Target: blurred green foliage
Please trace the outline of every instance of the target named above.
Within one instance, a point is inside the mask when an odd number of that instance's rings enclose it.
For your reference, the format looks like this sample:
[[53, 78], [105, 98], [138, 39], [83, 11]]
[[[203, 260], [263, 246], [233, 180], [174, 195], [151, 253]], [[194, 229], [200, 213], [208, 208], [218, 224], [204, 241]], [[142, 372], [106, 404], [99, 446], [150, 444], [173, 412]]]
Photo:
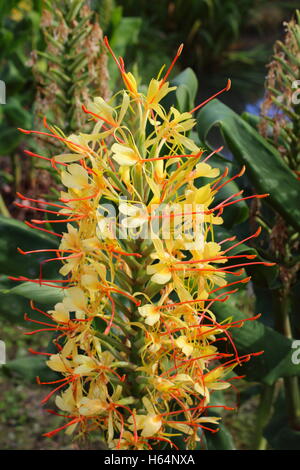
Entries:
[[[264, 113], [272, 105], [278, 107], [273, 117], [265, 114], [262, 121], [248, 114], [240, 116], [218, 100], [212, 101], [199, 112], [198, 119], [198, 129], [200, 140], [208, 144], [211, 129], [216, 126], [220, 129], [223, 137], [233, 156], [233, 164], [244, 164], [247, 168], [247, 177], [243, 186], [248, 191], [256, 190], [260, 193], [268, 193], [269, 197], [252, 205], [250, 222], [245, 227], [246, 237], [260, 225], [263, 234], [258, 240], [254, 239], [249, 243], [259, 256], [277, 264], [271, 278], [265, 276], [266, 271], [258, 273], [254, 266], [245, 270], [251, 275], [258, 306], [263, 306], [265, 322], [271, 326], [258, 322], [249, 322], [237, 333], [233, 334], [238, 350], [246, 353], [255, 347], [265, 353], [244, 368], [248, 379], [258, 381], [263, 384], [257, 418], [257, 430], [254, 444], [257, 449], [264, 449], [268, 442], [271, 447], [277, 449], [300, 449], [300, 390], [299, 385], [300, 365], [292, 361], [293, 347], [293, 339], [299, 339], [300, 333], [296, 299], [298, 295], [300, 268], [299, 250], [300, 240], [300, 214], [299, 210], [300, 190], [299, 178], [294, 163], [298, 157], [298, 141], [299, 103], [293, 100], [293, 81], [299, 77], [298, 55], [300, 54], [300, 27], [292, 20], [287, 27], [286, 41], [275, 45], [275, 59], [271, 62]], [[228, 304], [215, 307], [215, 313], [220, 321], [232, 315], [234, 319], [243, 318], [244, 312], [236, 310]], [[264, 127], [268, 140], [258, 133], [257, 128]], [[284, 377], [284, 388], [279, 387], [278, 379]], [[280, 136], [285, 145], [280, 146]]]
[[162, 40], [167, 42], [174, 47], [182, 42], [186, 44], [185, 60], [191, 65], [198, 67], [207, 66], [213, 69], [223, 58], [224, 54], [228, 53], [230, 45], [239, 38], [240, 31], [249, 19], [250, 10], [257, 2], [253, 0], [244, 0], [237, 2], [233, 0], [192, 0], [188, 2], [183, 0], [162, 0], [158, 3], [141, 0], [137, 12], [135, 0], [128, 0], [126, 3], [122, 2], [125, 15], [139, 16], [143, 17], [143, 26], [144, 40], [150, 47], [153, 42], [158, 48]]
[[0, 155], [8, 155], [14, 151], [20, 143], [22, 138], [16, 128], [19, 126], [30, 127], [33, 121], [31, 109], [31, 105], [35, 95], [34, 79], [30, 65], [30, 55], [32, 50], [38, 47], [39, 37], [39, 23], [41, 11], [42, 0], [22, 2], [14, 0], [9, 2], [1, 2], [0, 9], [0, 40], [1, 44], [0, 57], [0, 79], [4, 81], [6, 85], [6, 91], [7, 101], [5, 105], [0, 107]]

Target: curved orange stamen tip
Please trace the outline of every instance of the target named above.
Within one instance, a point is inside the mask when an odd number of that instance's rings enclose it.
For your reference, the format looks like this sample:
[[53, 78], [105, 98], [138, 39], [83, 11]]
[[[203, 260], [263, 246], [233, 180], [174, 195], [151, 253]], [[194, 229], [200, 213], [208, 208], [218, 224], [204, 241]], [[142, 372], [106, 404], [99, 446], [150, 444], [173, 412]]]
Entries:
[[265, 193], [265, 194], [256, 195], [257, 198], [264, 198], [270, 196], [270, 194], [269, 193]]
[[226, 91], [229, 91], [231, 87], [231, 82], [232, 84], [231, 79], [228, 79], [226, 87]]
[[8, 279], [16, 281], [20, 281], [24, 279], [21, 278], [18, 278], [13, 276], [7, 276], [7, 280]]
[[17, 247], [17, 250], [20, 254], [25, 255], [25, 250], [24, 252], [21, 248]]
[[184, 46], [184, 42], [183, 44], [182, 42], [177, 51], [177, 56], [180, 56], [182, 52]]
[[251, 280], [251, 276], [247, 277], [239, 282], [243, 283], [247, 283]]
[[262, 229], [260, 228], [262, 227], [259, 227], [253, 236], [254, 237], [256, 237], [260, 235]]
[[42, 221], [37, 219], [31, 219], [31, 222], [36, 224], [40, 224], [45, 222], [46, 221]]
[[43, 118], [43, 124], [46, 129], [50, 130], [50, 128], [47, 122], [47, 119], [45, 115]]
[[244, 164], [239, 174], [237, 175], [240, 177], [244, 174], [246, 170], [246, 166]]
[[32, 133], [31, 132], [30, 130], [26, 130], [21, 128], [18, 128], [16, 129], [23, 133], [28, 134]]
[[123, 73], [125, 73], [125, 64], [123, 59], [120, 55], [119, 58], [119, 62]]
[[276, 265], [276, 263], [274, 262], [267, 262], [263, 263], [264, 265], [269, 267], [272, 266]]
[[255, 353], [252, 353], [253, 356], [259, 356], [265, 353], [265, 351], [263, 350]]

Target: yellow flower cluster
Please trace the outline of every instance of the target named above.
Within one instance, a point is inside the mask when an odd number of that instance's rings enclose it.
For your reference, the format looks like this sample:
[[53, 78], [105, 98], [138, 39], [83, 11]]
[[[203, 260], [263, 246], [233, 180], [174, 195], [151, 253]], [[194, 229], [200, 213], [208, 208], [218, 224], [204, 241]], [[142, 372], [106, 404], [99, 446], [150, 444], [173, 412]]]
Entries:
[[21, 21], [28, 12], [32, 11], [33, 6], [32, 5], [32, 1], [28, 0], [22, 0], [17, 3], [16, 7], [12, 8], [9, 16], [12, 20], [17, 22]]
[[[45, 434], [49, 437], [62, 429], [83, 434], [98, 428], [101, 437], [111, 449], [146, 449], [166, 445], [177, 448], [172, 438], [181, 436], [187, 448], [194, 448], [201, 437], [201, 429], [215, 429], [219, 418], [207, 416], [212, 391], [228, 388], [231, 384], [226, 378], [236, 364], [249, 359], [238, 357], [228, 329], [241, 324], [219, 324], [211, 310], [214, 302], [224, 302], [232, 291], [227, 290], [226, 273], [240, 265], [229, 266], [231, 257], [214, 238], [214, 225], [222, 224], [221, 214], [231, 198], [214, 205], [215, 196], [222, 185], [222, 175], [207, 163], [209, 155], [203, 159], [203, 152], [188, 135], [196, 122], [190, 112], [181, 113], [173, 107], [166, 111], [160, 101], [175, 89], [166, 82], [170, 69], [164, 78], [151, 80], [146, 93], [139, 92], [135, 77], [125, 71], [123, 61], [115, 59], [123, 77], [126, 88], [107, 101], [97, 97], [83, 109], [94, 123], [92, 133], [63, 136], [54, 128], [49, 128], [49, 134], [65, 143], [68, 151], [51, 159], [52, 165], [58, 170], [65, 189], [61, 194], [57, 221], [67, 222], [67, 231], [62, 235], [57, 257], [63, 264], [60, 270], [63, 279], [55, 282], [63, 286], [64, 298], [47, 315], [56, 334], [57, 354], [52, 354], [47, 362], [49, 367], [63, 376], [43, 402], [60, 389], [56, 404], [68, 421], [60, 428]], [[217, 346], [221, 340], [232, 343], [232, 353], [220, 353]]]

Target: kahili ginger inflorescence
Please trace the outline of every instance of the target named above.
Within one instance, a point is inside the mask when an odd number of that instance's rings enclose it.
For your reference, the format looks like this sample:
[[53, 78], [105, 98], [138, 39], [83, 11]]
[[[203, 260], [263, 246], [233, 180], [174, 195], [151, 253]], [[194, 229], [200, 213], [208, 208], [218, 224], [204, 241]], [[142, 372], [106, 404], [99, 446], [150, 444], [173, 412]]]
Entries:
[[[63, 376], [52, 384], [53, 389], [43, 400], [44, 404], [56, 393], [55, 404], [67, 421], [59, 428], [44, 434], [51, 436], [64, 429], [69, 433], [85, 434], [96, 429], [109, 448], [146, 450], [163, 446], [176, 448], [179, 435], [185, 448], [195, 448], [200, 439], [202, 429], [216, 432], [219, 419], [209, 415], [213, 391], [230, 388], [234, 367], [248, 360], [252, 354], [239, 357], [230, 333], [231, 328], [243, 326], [241, 321], [218, 322], [213, 312], [214, 302], [225, 302], [240, 283], [248, 282], [249, 278], [240, 278], [243, 267], [253, 263], [253, 255], [231, 255], [231, 249], [243, 242], [236, 242], [225, 249], [234, 238], [216, 242], [214, 236], [214, 226], [222, 224], [222, 212], [230, 205], [242, 199], [241, 192], [215, 204], [215, 196], [228, 180], [209, 164], [209, 156], [188, 136], [195, 123], [193, 113], [209, 100], [188, 112], [181, 113], [174, 106], [167, 111], [161, 104], [162, 99], [175, 89], [167, 80], [182, 46], [165, 75], [151, 81], [145, 93], [140, 92], [133, 74], [126, 72], [123, 60], [115, 57], [106, 38], [104, 39], [123, 77], [125, 88], [107, 101], [99, 97], [82, 108], [94, 125], [91, 134], [80, 133], [67, 136], [45, 123], [49, 130], [45, 134], [64, 142], [67, 152], [48, 159], [60, 176], [64, 188], [58, 203], [33, 200], [43, 205], [48, 216], [47, 220], [33, 220], [27, 224], [36, 229], [49, 231], [43, 224], [67, 223], [65, 233], [50, 232], [59, 238], [60, 244], [53, 257], [42, 262], [40, 279], [30, 280], [35, 283], [55, 287], [62, 292], [62, 300], [47, 312], [39, 311], [46, 318], [40, 329], [54, 332], [57, 354], [48, 354], [47, 366]], [[60, 278], [56, 280], [43, 279], [43, 262], [61, 260]], [[239, 276], [234, 282], [226, 282], [227, 273]], [[227, 352], [221, 352], [218, 347], [225, 340], [228, 344]], [[230, 88], [229, 81], [227, 86], [216, 95]], [[21, 130], [26, 133], [44, 133]]]

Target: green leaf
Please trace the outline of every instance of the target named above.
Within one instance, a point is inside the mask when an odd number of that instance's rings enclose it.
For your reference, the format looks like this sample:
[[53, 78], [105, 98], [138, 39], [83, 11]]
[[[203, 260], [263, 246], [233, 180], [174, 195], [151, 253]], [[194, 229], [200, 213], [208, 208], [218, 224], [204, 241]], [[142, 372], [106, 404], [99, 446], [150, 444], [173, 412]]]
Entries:
[[268, 440], [273, 449], [278, 450], [300, 450], [300, 431], [295, 430], [290, 428], [287, 423], [280, 422], [274, 430], [276, 432], [271, 432], [267, 434]]
[[264, 435], [271, 447], [275, 450], [300, 450], [300, 430], [292, 429], [289, 425], [286, 411], [287, 407], [287, 404], [283, 393], [280, 393], [276, 401], [273, 415], [270, 421], [264, 431]]
[[12, 283], [2, 276], [0, 282], [0, 316], [6, 320], [12, 323], [18, 323], [18, 325], [24, 325], [24, 321], [23, 317], [25, 313], [29, 306], [28, 300], [19, 296], [11, 294], [2, 293], [10, 288]]
[[241, 116], [245, 122], [249, 123], [253, 128], [257, 130], [258, 125], [260, 121], [260, 117], [256, 115], [252, 114], [248, 112], [243, 112]]
[[56, 303], [62, 301], [63, 297], [64, 297], [63, 290], [59, 288], [45, 286], [29, 282], [24, 282], [13, 288], [2, 291], [5, 294], [16, 295], [24, 297], [38, 303], [54, 305]]
[[197, 93], [198, 86], [198, 82], [197, 78], [195, 74], [191, 68], [187, 68], [178, 75], [171, 81], [170, 86], [177, 86], [176, 95], [179, 108], [181, 112], [187, 112], [193, 109]]
[[[40, 321], [44, 319], [42, 314], [37, 311], [32, 309], [29, 301], [35, 297], [35, 307], [45, 311], [53, 308], [53, 300], [60, 300], [56, 292], [53, 292], [54, 296], [49, 294], [49, 303], [42, 302], [39, 304], [38, 302], [42, 295], [34, 295], [32, 284], [29, 288], [28, 295], [19, 294], [11, 293], [11, 290], [15, 289], [14, 282], [9, 280], [4, 276], [0, 276], [0, 316], [4, 321], [12, 323], [22, 327], [30, 328], [30, 330], [39, 329], [41, 325], [34, 323], [29, 323], [24, 319], [24, 314], [27, 313], [31, 319]], [[45, 292], [44, 298], [47, 300]]]
[[[273, 287], [274, 282], [277, 277], [278, 270], [278, 266], [272, 266], [256, 265], [252, 266], [250, 265], [245, 267], [247, 274], [251, 276], [252, 280], [255, 284], [258, 283], [261, 285], [267, 286], [269, 288]], [[256, 257], [253, 261], [256, 262], [267, 261], [261, 257], [255, 248], [249, 246], [244, 243], [242, 243], [231, 250], [230, 251], [230, 255], [238, 255], [243, 254], [256, 255]], [[222, 226], [218, 226], [214, 229], [216, 240], [219, 242], [233, 236], [234, 233], [227, 230]], [[226, 249], [238, 242], [239, 236], [234, 242], [225, 242], [224, 247]], [[251, 261], [244, 258], [240, 258], [235, 260], [234, 264], [244, 263]]]
[[207, 446], [208, 451], [209, 450], [235, 450], [235, 447], [231, 433], [229, 431], [225, 425], [221, 422], [218, 426], [219, 427], [219, 431], [215, 433], [210, 432], [206, 432], [205, 434]]
[[291, 171], [284, 162], [277, 150], [272, 146], [250, 125], [229, 108], [218, 100], [214, 100], [206, 105], [198, 114], [198, 130], [201, 141], [206, 141], [209, 131], [217, 124], [220, 128], [225, 140], [236, 159], [241, 163], [246, 165], [249, 176], [257, 190], [263, 193], [269, 193], [268, 203], [272, 205], [282, 216], [282, 217], [297, 229], [300, 229], [299, 183]]
[[9, 128], [5, 126], [1, 125], [0, 130], [0, 155], [4, 156], [9, 154], [13, 151], [14, 151], [21, 141], [23, 137], [20, 134], [20, 133], [13, 128]]
[[[38, 231], [35, 231], [27, 227], [25, 224], [13, 219], [0, 216], [0, 273], [17, 276], [21, 275], [33, 278], [38, 277], [39, 273], [39, 263], [48, 257], [46, 253], [41, 253], [30, 255], [21, 255], [17, 250], [18, 247], [26, 251], [38, 249], [57, 248], [59, 243], [54, 239]], [[44, 264], [43, 272], [44, 276], [48, 276], [55, 275], [57, 278], [58, 266], [57, 261]]]
[[[20, 100], [16, 98], [12, 98], [8, 100], [5, 106], [5, 112], [7, 119], [9, 119], [13, 122], [15, 126], [21, 126], [24, 128], [30, 127], [32, 123], [32, 118], [31, 113], [24, 108], [20, 102]], [[14, 130], [16, 134], [20, 134], [16, 128]], [[23, 138], [22, 133], [19, 137]]]
[[[253, 380], [262, 382], [268, 385], [272, 385], [279, 377], [300, 376], [300, 365], [293, 364], [292, 359], [292, 355], [294, 351], [292, 348], [292, 341], [264, 324], [258, 320], [246, 321], [241, 328], [233, 328], [229, 330], [231, 334], [236, 347], [240, 356], [256, 352], [265, 351], [262, 355], [252, 358], [240, 368], [235, 369], [238, 374], [246, 374], [247, 380]], [[239, 321], [248, 317], [240, 311], [229, 301], [223, 304], [215, 303], [213, 310], [219, 323], [220, 322], [232, 317], [234, 321]]]
[[[120, 56], [124, 57], [127, 47], [134, 45], [138, 42], [139, 35], [142, 23], [142, 19], [137, 17], [122, 17], [114, 28], [113, 33], [110, 39], [110, 43], [117, 57]], [[115, 79], [119, 72], [116, 66], [111, 60], [109, 63], [110, 70], [110, 75]]]
[[[217, 425], [207, 423], [207, 427], [214, 429], [218, 429], [217, 433], [213, 433], [209, 431], [203, 431], [204, 436], [205, 434], [206, 448], [209, 450], [235, 450], [235, 445], [232, 436], [230, 432], [221, 419]], [[212, 406], [209, 411], [209, 416], [218, 417], [222, 417], [223, 411], [221, 407], [226, 406], [226, 399], [223, 391], [216, 390], [212, 392], [210, 402], [210, 406]], [[234, 372], [230, 374], [234, 377]]]
[[35, 382], [37, 376], [40, 377], [41, 381], [49, 381], [57, 379], [58, 375], [53, 371], [47, 367], [45, 363], [45, 359], [39, 357], [27, 356], [26, 357], [18, 358], [14, 360], [10, 361], [6, 364], [2, 366], [4, 371], [9, 375], [14, 374], [20, 376], [26, 380], [26, 382]]
[[191, 100], [189, 91], [188, 87], [184, 84], [180, 84], [182, 85], [179, 85], [176, 91], [177, 105], [178, 108], [181, 113], [185, 112], [191, 109]]

